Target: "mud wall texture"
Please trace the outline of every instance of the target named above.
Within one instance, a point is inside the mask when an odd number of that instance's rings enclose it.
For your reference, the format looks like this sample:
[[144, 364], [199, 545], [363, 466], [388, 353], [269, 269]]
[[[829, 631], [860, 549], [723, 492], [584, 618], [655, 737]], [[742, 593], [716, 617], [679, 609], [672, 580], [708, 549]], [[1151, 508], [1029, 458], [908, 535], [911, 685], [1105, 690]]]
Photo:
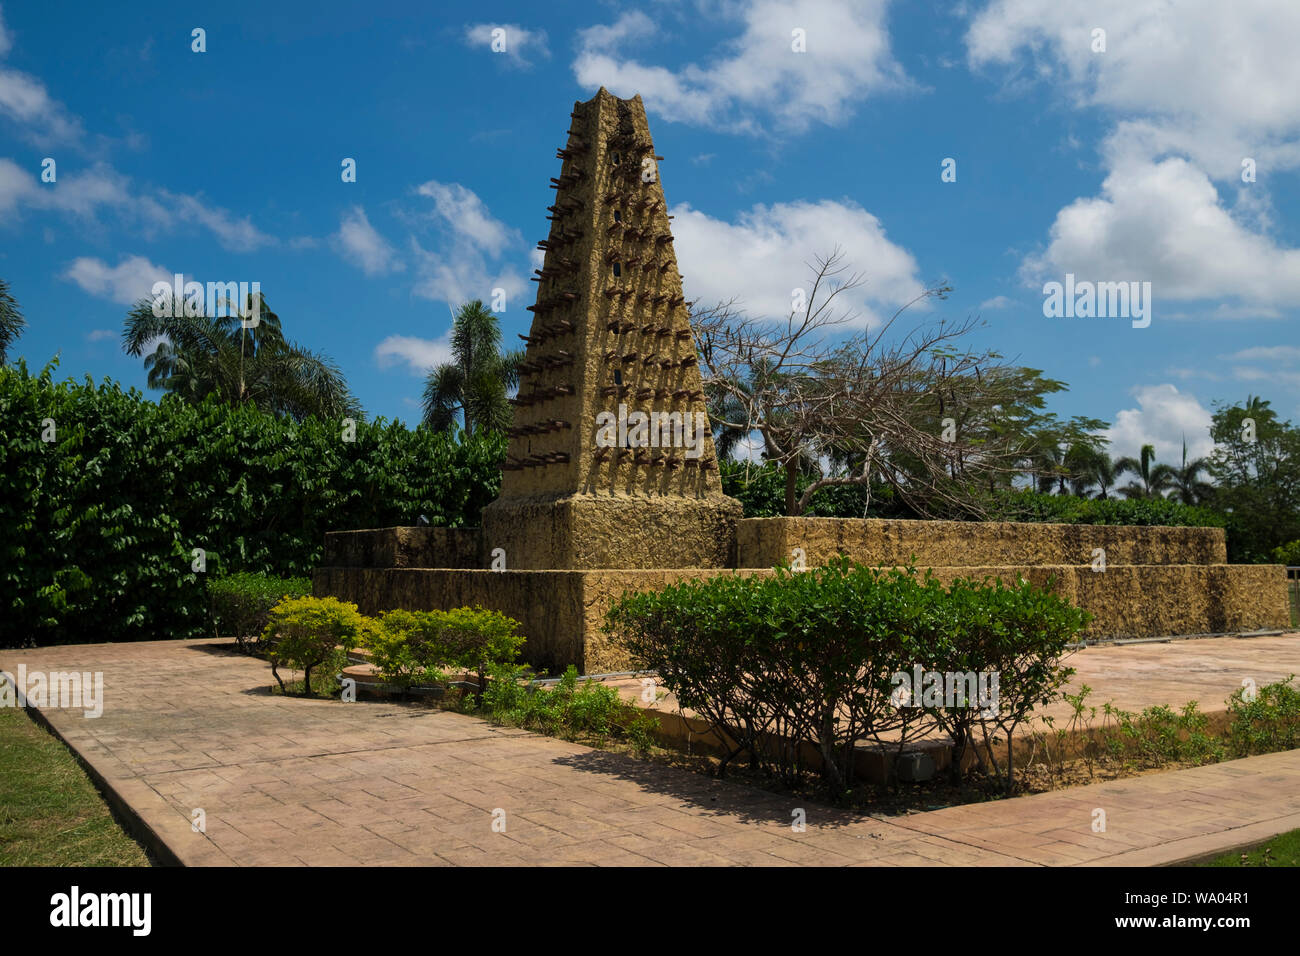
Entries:
[[457, 529], [441, 527], [393, 527], [389, 528], [326, 533], [323, 566], [363, 568], [473, 568], [486, 567], [486, 563], [480, 563], [480, 529]]
[[808, 567], [821, 565], [840, 554], [870, 565], [903, 566], [914, 558], [917, 568], [984, 565], [1092, 564], [1095, 549], [1104, 549], [1106, 565], [1222, 564], [1227, 560], [1224, 529], [1156, 526], [1123, 526], [1022, 523], [778, 517], [741, 520], [737, 526], [739, 567], [768, 568], [790, 563], [795, 548], [803, 549]]
[[736, 558], [736, 526], [743, 508], [737, 501], [720, 495], [700, 500], [679, 496], [648, 497], [571, 495], [556, 499], [543, 497], [502, 499], [484, 511], [482, 547], [487, 554], [496, 547], [504, 550], [507, 569], [688, 568], [733, 568]]

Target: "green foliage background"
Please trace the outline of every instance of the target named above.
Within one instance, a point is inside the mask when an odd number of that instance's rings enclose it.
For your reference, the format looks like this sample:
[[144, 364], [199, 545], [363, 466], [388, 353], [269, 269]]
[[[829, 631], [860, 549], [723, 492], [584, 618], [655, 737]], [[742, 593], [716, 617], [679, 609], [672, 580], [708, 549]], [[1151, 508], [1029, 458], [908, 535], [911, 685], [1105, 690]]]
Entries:
[[[34, 375], [22, 363], [0, 371], [0, 608], [0, 647], [190, 637], [206, 634], [206, 577], [236, 571], [308, 576], [322, 556], [326, 531], [414, 524], [424, 514], [431, 525], [477, 526], [480, 511], [498, 492], [505, 441], [502, 435], [447, 436], [393, 422], [356, 422], [355, 442], [342, 441], [343, 422], [309, 419], [297, 422], [211, 399], [195, 406], [166, 396], [157, 404], [111, 381], [55, 382], [53, 364]], [[191, 571], [194, 547], [206, 551], [206, 573]], [[46, 419], [53, 422], [55, 441], [42, 442]]]
[[[981, 520], [1115, 525], [1159, 525], [1205, 527], [1223, 527], [1229, 519], [1218, 511], [1162, 498], [1136, 499], [1111, 498], [1101, 499], [998, 488], [982, 501], [983, 514], [940, 514], [933, 517], [951, 520]], [[724, 461], [719, 465], [723, 492], [741, 501], [747, 518], [784, 515], [784, 473], [776, 464], [750, 464]], [[917, 519], [922, 517], [900, 502], [889, 485], [872, 485], [869, 510], [864, 514], [868, 499], [860, 485], [827, 486], [815, 494], [806, 516], [856, 518], [860, 517]], [[801, 476], [798, 485], [799, 493], [815, 478]]]

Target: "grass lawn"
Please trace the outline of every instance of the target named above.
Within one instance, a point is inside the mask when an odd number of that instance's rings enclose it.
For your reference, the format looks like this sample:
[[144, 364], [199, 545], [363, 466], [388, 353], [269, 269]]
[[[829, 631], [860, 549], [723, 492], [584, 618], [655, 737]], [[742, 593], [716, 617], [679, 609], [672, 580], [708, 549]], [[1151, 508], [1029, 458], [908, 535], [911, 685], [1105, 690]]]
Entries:
[[1287, 833], [1281, 834], [1255, 848], [1244, 853], [1233, 853], [1222, 856], [1200, 865], [1212, 867], [1293, 867], [1300, 866], [1300, 830], [1294, 830]]
[[0, 866], [146, 866], [151, 864], [143, 849], [118, 826], [103, 798], [65, 745], [31, 720], [22, 708], [0, 707]]

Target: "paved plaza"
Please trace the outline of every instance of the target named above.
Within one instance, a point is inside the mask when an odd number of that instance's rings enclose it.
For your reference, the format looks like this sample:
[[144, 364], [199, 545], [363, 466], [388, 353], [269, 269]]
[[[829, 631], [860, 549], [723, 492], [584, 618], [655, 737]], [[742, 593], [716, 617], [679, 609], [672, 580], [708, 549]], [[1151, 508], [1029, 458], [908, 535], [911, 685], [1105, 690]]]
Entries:
[[[172, 641], [0, 651], [0, 670], [104, 672], [104, 714], [88, 720], [79, 710], [46, 708], [39, 714], [81, 757], [127, 816], [137, 818], [164, 860], [192, 865], [1145, 865], [1173, 863], [1242, 846], [1300, 826], [1300, 750], [1019, 798], [880, 819], [809, 805], [749, 787], [488, 723], [478, 718], [393, 703], [318, 701], [272, 695], [266, 663], [228, 652], [228, 642]], [[1292, 637], [1211, 640], [1086, 650], [1097, 699], [1144, 705], [1140, 662], [1157, 679], [1158, 703], [1178, 704], [1197, 696], [1209, 708], [1248, 675], [1261, 684], [1288, 673], [1300, 645]], [[1094, 833], [1091, 823], [1096, 809], [1106, 810], [1106, 833]], [[806, 831], [791, 829], [798, 808], [806, 811]], [[1194, 688], [1185, 698], [1172, 693], [1180, 685]], [[201, 809], [205, 833], [191, 826]]]

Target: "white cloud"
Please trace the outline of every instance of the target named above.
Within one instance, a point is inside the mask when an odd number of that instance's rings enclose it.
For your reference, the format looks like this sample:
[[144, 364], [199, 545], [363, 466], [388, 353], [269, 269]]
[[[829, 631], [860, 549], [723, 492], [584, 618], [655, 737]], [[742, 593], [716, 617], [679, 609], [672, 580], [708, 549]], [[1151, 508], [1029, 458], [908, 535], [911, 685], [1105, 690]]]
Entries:
[[22, 207], [62, 212], [80, 218], [93, 218], [100, 206], [124, 207], [131, 201], [126, 178], [101, 163], [83, 171], [60, 175], [56, 183], [41, 183], [35, 174], [21, 167], [9, 159], [0, 159], [0, 212], [16, 215]]
[[1223, 357], [1231, 360], [1246, 361], [1285, 361], [1300, 362], [1300, 347], [1285, 345], [1277, 345], [1273, 346], [1257, 346], [1244, 349]]
[[673, 208], [675, 249], [679, 265], [685, 272], [686, 297], [705, 305], [734, 298], [754, 317], [786, 318], [791, 312], [793, 290], [800, 287], [810, 294], [811, 273], [807, 263], [831, 253], [837, 243], [849, 272], [862, 272], [867, 282], [846, 295], [847, 302], [859, 312], [859, 325], [878, 319], [919, 294], [924, 287], [917, 276], [917, 262], [907, 250], [889, 241], [880, 220], [851, 201], [815, 201], [756, 205], [732, 222], [713, 218], [683, 203]]
[[1264, 369], [1252, 366], [1245, 366], [1237, 365], [1232, 367], [1233, 376], [1239, 380], [1249, 382], [1263, 382], [1284, 385], [1291, 387], [1300, 387], [1300, 372], [1292, 369]]
[[226, 209], [209, 206], [197, 197], [189, 195], [177, 195], [162, 189], [161, 193], [168, 218], [174, 221], [196, 223], [206, 228], [213, 233], [224, 248], [238, 252], [250, 252], [267, 245], [274, 244], [276, 240], [256, 227], [248, 216], [238, 219]]
[[398, 260], [396, 250], [371, 226], [362, 207], [356, 206], [342, 216], [339, 230], [332, 239], [335, 248], [346, 261], [360, 268], [368, 277], [402, 270], [405, 266]]
[[530, 293], [528, 283], [515, 269], [498, 261], [510, 250], [524, 244], [520, 233], [493, 217], [488, 208], [474, 192], [461, 185], [428, 181], [417, 188], [417, 194], [433, 200], [434, 208], [427, 218], [439, 233], [437, 249], [427, 250], [414, 235], [410, 239], [411, 253], [416, 262], [417, 281], [413, 293], [423, 298], [457, 304], [476, 299], [491, 302], [495, 288], [505, 290], [508, 308]]
[[89, 294], [115, 302], [131, 305], [143, 298], [149, 297], [154, 283], [158, 281], [172, 281], [173, 273], [141, 256], [124, 257], [116, 266], [111, 267], [98, 258], [81, 257], [74, 260], [62, 276], [72, 281]]
[[[1099, 108], [1113, 123], [1100, 151], [1107, 173], [1100, 197], [1080, 197], [1057, 214], [1046, 250], [1026, 260], [1024, 274], [1030, 283], [1071, 271], [1081, 278], [1152, 280], [1158, 313], [1160, 301], [1230, 298], [1202, 318], [1269, 317], [1278, 306], [1293, 304], [1300, 287], [1300, 250], [1281, 244], [1270, 235], [1272, 205], [1267, 191], [1270, 173], [1300, 167], [1300, 57], [1295, 56], [1295, 36], [1300, 34], [1300, 6], [1289, 0], [1239, 0], [1228, 13], [1214, 0], [1097, 0], [1084, 6], [1047, 0], [995, 0], [973, 18], [965, 40], [971, 66], [1005, 65], [1014, 86], [1044, 80], [1056, 84], [1076, 105]], [[1242, 161], [1249, 157], [1258, 163], [1258, 182], [1242, 183]], [[1106, 51], [1093, 52], [1093, 29], [1105, 29]], [[1225, 202], [1215, 182], [1237, 190]]]
[[983, 302], [978, 306], [978, 311], [1003, 309], [1012, 304], [1010, 299], [1006, 296], [1002, 295], [998, 295]]
[[115, 339], [118, 333], [110, 329], [96, 329], [86, 334], [86, 340], [91, 343], [101, 341]]
[[180, 224], [193, 223], [210, 230], [224, 248], [239, 252], [249, 252], [276, 243], [276, 239], [264, 233], [253, 224], [250, 217], [237, 218], [226, 209], [210, 206], [197, 197], [160, 190], [153, 192], [133, 191], [128, 177], [106, 164], [97, 164], [83, 171], [59, 172], [55, 183], [40, 182], [37, 176], [8, 159], [0, 158], [0, 211], [15, 220], [23, 209], [58, 212], [83, 220], [95, 220], [103, 210], [113, 210], [128, 224], [143, 222], [165, 231], [174, 231]]
[[[995, 0], [973, 19], [966, 38], [969, 62], [976, 66], [1001, 63], [1032, 77], [1057, 81], [1078, 103], [1141, 117], [1132, 132], [1187, 153], [1217, 179], [1239, 176], [1241, 159], [1247, 155], [1274, 165], [1300, 165], [1300, 57], [1295, 56], [1295, 38], [1300, 35], [1300, 6], [1290, 0], [1234, 0], [1230, 12], [1215, 0], [1095, 0], [1085, 4], [1061, 3], [1057, 0]], [[1092, 51], [1092, 31], [1100, 26], [1106, 30], [1106, 51], [1099, 54]]]
[[490, 304], [496, 288], [505, 291], [507, 308], [515, 308], [529, 290], [528, 282], [510, 267], [492, 265], [475, 249], [453, 243], [434, 252], [423, 248], [415, 237], [411, 237], [411, 252], [417, 263], [417, 282], [413, 291], [419, 297], [458, 305], [476, 298]]
[[[886, 0], [741, 0], [715, 8], [724, 16], [736, 21], [740, 31], [702, 65], [651, 66], [620, 55], [623, 44], [656, 36], [655, 24], [641, 11], [626, 12], [611, 25], [598, 25], [579, 32], [579, 52], [572, 65], [578, 84], [591, 90], [603, 85], [616, 95], [627, 98], [640, 93], [648, 109], [671, 121], [751, 132], [759, 130], [759, 116], [772, 115], [782, 127], [801, 131], [814, 122], [835, 125], [848, 119], [855, 104], [878, 92], [907, 88], [912, 85], [891, 53], [886, 23]], [[797, 29], [805, 31], [806, 52], [793, 52], [793, 33]]]
[[435, 341], [414, 337], [394, 335], [386, 337], [374, 349], [374, 358], [381, 368], [387, 368], [399, 363], [406, 363], [411, 374], [423, 376], [434, 366], [449, 361], [452, 355], [449, 341], [450, 331]]
[[1137, 386], [1131, 392], [1137, 400], [1138, 407], [1119, 410], [1114, 417], [1112, 427], [1102, 432], [1110, 441], [1109, 453], [1114, 457], [1124, 456], [1137, 457], [1143, 444], [1152, 444], [1155, 448], [1157, 461], [1176, 465], [1181, 462], [1182, 442], [1186, 436], [1189, 459], [1209, 456], [1214, 446], [1209, 433], [1212, 418], [1211, 412], [1200, 404], [1194, 396], [1179, 391], [1175, 385], [1167, 384]]
[[[0, 114], [15, 123], [24, 137], [41, 146], [73, 142], [80, 138], [82, 131], [80, 121], [66, 110], [63, 105], [51, 97], [39, 79], [17, 70], [0, 68]], [[0, 8], [0, 59], [12, 50], [13, 38], [3, 22], [3, 10]]]
[[[540, 57], [549, 59], [550, 53], [547, 41], [547, 33], [543, 30], [529, 30], [516, 24], [497, 24], [481, 23], [466, 27], [464, 35], [464, 42], [471, 47], [482, 47], [502, 57], [509, 64], [526, 68], [532, 65], [531, 61], [525, 57], [525, 53], [535, 53]], [[498, 29], [505, 32], [501, 37], [504, 42], [504, 49], [498, 51], [493, 49], [494, 40], [493, 31]]]
[[432, 180], [417, 187], [417, 194], [434, 200], [433, 217], [452, 232], [457, 238], [492, 255], [499, 255], [509, 242], [521, 242], [520, 234], [493, 217], [484, 203], [473, 191], [457, 183], [446, 184]]
[[1157, 317], [1160, 301], [1231, 297], [1252, 305], [1294, 302], [1300, 295], [1300, 250], [1281, 247], [1269, 238], [1241, 227], [1220, 204], [1215, 188], [1205, 174], [1183, 158], [1169, 158], [1156, 162], [1128, 156], [1115, 156], [1116, 166], [1105, 179], [1099, 197], [1077, 199], [1058, 213], [1045, 251], [1026, 260], [1023, 273], [1031, 283], [1073, 272], [1076, 278], [1097, 281], [1152, 281]]

